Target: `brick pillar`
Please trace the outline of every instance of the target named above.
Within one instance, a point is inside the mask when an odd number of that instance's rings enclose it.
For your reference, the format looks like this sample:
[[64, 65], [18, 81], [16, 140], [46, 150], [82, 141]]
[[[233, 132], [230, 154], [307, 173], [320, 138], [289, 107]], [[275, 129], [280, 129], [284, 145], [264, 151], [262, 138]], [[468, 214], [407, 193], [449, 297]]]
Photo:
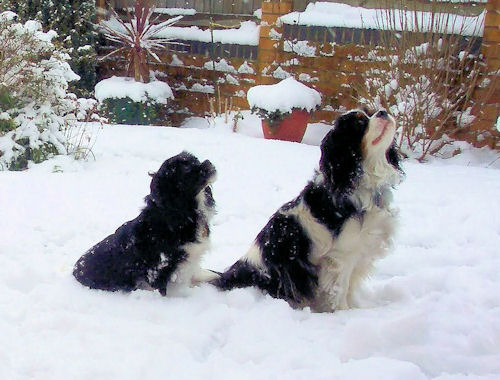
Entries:
[[273, 40], [270, 35], [271, 29], [281, 34], [282, 32], [282, 28], [277, 26], [276, 23], [279, 17], [291, 12], [293, 7], [293, 0], [262, 0], [262, 14], [258, 52], [258, 67], [257, 80], [259, 84], [266, 84], [275, 83], [278, 81], [271, 77], [261, 75], [263, 70], [274, 62], [279, 62], [281, 57], [280, 54], [282, 41]]
[[481, 106], [481, 111], [473, 125], [476, 130], [487, 131], [491, 133], [491, 137], [487, 138], [481, 145], [488, 145], [495, 149], [500, 150], [500, 134], [496, 129], [495, 125], [500, 114], [500, 75], [500, 36], [500, 0], [489, 0], [486, 7], [487, 11], [483, 38], [482, 52], [485, 57], [489, 73], [497, 71], [498, 73], [495, 79], [491, 79], [491, 84], [494, 88], [481, 89], [476, 91], [476, 96]]
[[106, 0], [96, 0], [96, 8], [97, 18], [98, 22], [104, 19], [107, 12], [106, 10], [107, 8], [106, 4]]

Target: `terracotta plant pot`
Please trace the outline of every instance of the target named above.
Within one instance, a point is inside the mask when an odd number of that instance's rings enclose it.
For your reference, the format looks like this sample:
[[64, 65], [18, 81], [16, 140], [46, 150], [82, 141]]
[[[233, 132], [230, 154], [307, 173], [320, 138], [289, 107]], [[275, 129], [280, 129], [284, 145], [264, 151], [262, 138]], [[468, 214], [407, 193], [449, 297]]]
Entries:
[[295, 142], [301, 142], [307, 128], [308, 122], [310, 119], [310, 114], [306, 111], [297, 109], [292, 111], [292, 113], [279, 122], [277, 127], [270, 128], [268, 122], [262, 119], [262, 127], [264, 135], [266, 139], [274, 139]]

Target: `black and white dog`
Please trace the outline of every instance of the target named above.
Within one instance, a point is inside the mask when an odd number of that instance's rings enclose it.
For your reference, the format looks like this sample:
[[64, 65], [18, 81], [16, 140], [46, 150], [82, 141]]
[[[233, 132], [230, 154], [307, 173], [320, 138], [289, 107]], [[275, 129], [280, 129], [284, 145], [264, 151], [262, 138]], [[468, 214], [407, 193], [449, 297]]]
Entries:
[[171, 286], [190, 285], [192, 281], [197, 281], [197, 276], [203, 276], [199, 266], [201, 255], [208, 249], [209, 235], [209, 222], [214, 212], [215, 205], [210, 186], [215, 179], [216, 171], [211, 162], [207, 160], [202, 163], [190, 153], [183, 152], [178, 155], [166, 160], [152, 177], [150, 194], [145, 198], [146, 205], [138, 217], [122, 225], [112, 234], [86, 252], [75, 264], [73, 274], [80, 283], [91, 288], [113, 291], [130, 291], [143, 287], [158, 289], [163, 296]]
[[353, 110], [339, 117], [336, 121], [333, 129], [326, 135], [321, 144], [321, 156], [319, 170], [297, 198], [281, 207], [271, 218], [255, 239], [247, 254], [211, 283], [224, 290], [240, 287], [256, 286], [274, 297], [285, 299], [294, 307], [310, 307], [315, 311], [331, 311], [353, 307], [353, 292], [362, 280], [370, 271], [374, 260], [384, 255], [390, 247], [395, 225], [396, 212], [391, 208], [391, 190], [400, 180], [403, 174], [394, 141], [396, 127], [394, 119], [382, 109], [370, 117], [365, 111]]

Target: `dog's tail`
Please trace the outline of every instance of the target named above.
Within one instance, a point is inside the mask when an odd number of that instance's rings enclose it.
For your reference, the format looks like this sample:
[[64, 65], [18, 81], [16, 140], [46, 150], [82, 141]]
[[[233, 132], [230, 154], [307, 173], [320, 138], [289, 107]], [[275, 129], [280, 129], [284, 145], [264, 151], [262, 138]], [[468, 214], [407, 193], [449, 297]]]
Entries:
[[230, 290], [234, 288], [238, 288], [254, 286], [261, 287], [267, 278], [262, 272], [246, 260], [245, 259], [241, 259], [234, 264], [223, 273], [213, 272], [218, 274], [218, 276], [210, 281], [208, 282], [211, 284], [222, 290]]
[[201, 283], [210, 283], [215, 280], [216, 280], [220, 277], [221, 273], [211, 270], [201, 268], [197, 271], [196, 271], [192, 277], [191, 281], [192, 285], [197, 285]]

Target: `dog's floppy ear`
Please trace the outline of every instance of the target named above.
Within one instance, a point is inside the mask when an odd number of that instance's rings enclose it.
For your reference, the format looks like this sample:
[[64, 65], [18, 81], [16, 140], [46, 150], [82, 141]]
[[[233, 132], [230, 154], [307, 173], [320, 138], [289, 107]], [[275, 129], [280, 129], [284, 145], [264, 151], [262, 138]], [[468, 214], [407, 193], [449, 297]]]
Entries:
[[335, 196], [348, 195], [352, 192], [356, 185], [362, 172], [362, 163], [361, 140], [362, 136], [354, 136], [350, 133], [347, 133], [336, 125], [325, 137], [321, 144], [321, 149], [320, 170], [323, 174], [327, 184], [335, 194]]
[[398, 149], [395, 141], [394, 141], [388, 150], [386, 154], [387, 161], [397, 170], [404, 176], [404, 172], [400, 164], [402, 159]]

